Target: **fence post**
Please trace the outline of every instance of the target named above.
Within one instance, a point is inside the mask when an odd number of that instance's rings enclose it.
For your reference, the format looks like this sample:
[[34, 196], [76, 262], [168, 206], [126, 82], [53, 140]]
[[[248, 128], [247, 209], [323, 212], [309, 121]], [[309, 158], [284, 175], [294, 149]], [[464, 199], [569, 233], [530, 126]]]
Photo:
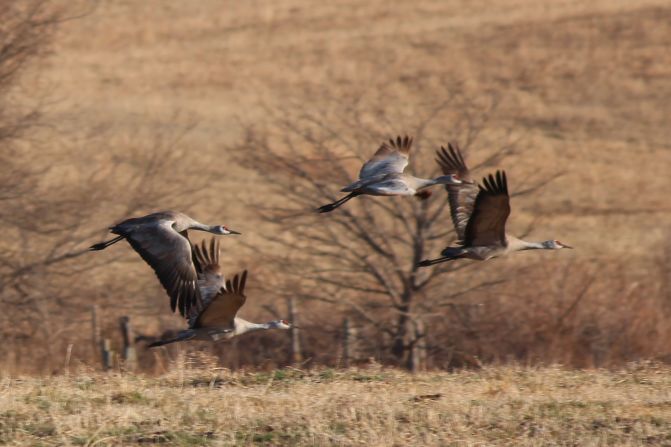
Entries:
[[103, 370], [107, 371], [113, 368], [113, 352], [111, 349], [111, 343], [109, 339], [106, 338], [101, 340], [101, 348], [102, 362]]
[[343, 323], [343, 365], [345, 368], [349, 368], [353, 360], [356, 360], [357, 356], [357, 330], [350, 321], [349, 317], [345, 317]]
[[112, 369], [113, 365], [113, 353], [111, 349], [111, 343], [109, 339], [101, 339], [101, 331], [99, 321], [99, 308], [97, 305], [93, 305], [91, 309], [91, 317], [92, 341], [94, 349], [94, 353], [99, 352], [101, 356], [102, 369], [106, 371]]
[[292, 325], [290, 330], [291, 340], [291, 357], [290, 359], [293, 364], [299, 364], [303, 361], [300, 339], [300, 334], [298, 326], [298, 317], [299, 311], [294, 297], [290, 297], [287, 302], [288, 308], [289, 319]]
[[135, 348], [133, 343], [134, 339], [132, 331], [132, 327], [130, 321], [130, 317], [126, 316], [122, 316], [120, 319], [120, 328], [122, 333], [123, 345], [123, 352], [124, 366], [129, 370], [134, 370], [136, 365], [136, 360], [137, 360]]

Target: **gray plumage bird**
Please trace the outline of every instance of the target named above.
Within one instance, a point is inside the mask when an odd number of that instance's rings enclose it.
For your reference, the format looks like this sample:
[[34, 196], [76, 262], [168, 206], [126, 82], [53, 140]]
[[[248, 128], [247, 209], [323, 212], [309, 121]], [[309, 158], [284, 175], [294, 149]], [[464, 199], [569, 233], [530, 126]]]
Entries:
[[232, 280], [225, 280], [219, 264], [219, 244], [213, 238], [208, 247], [204, 240], [201, 246], [194, 246], [194, 262], [198, 275], [198, 285], [202, 302], [199, 308], [193, 308], [191, 313], [188, 317], [189, 328], [178, 333], [176, 337], [156, 342], [148, 346], [153, 347], [189, 340], [207, 340], [212, 341], [227, 340], [243, 334], [259, 330], [280, 329], [288, 330], [293, 326], [287, 320], [274, 320], [267, 323], [253, 323], [236, 316], [238, 311], [246, 302], [245, 288], [247, 277], [247, 270], [235, 275]]
[[464, 181], [460, 186], [446, 186], [452, 221], [459, 240], [458, 246], [449, 246], [441, 252], [442, 257], [436, 259], [420, 261], [419, 266], [428, 266], [451, 260], [463, 258], [478, 260], [486, 260], [521, 250], [542, 249], [554, 250], [571, 247], [556, 240], [549, 240], [541, 242], [530, 242], [519, 239], [506, 233], [505, 225], [510, 212], [509, 195], [506, 175], [504, 171], [497, 171], [495, 175], [490, 174], [483, 179], [483, 187], [471, 181], [470, 174], [458, 146], [450, 143], [447, 150], [441, 146], [437, 161], [444, 174], [456, 174]]
[[128, 219], [109, 228], [110, 232], [119, 236], [91, 246], [89, 250], [102, 250], [115, 243], [126, 239], [135, 251], [151, 266], [162, 285], [170, 297], [170, 302], [173, 313], [177, 307], [183, 316], [188, 315], [192, 307], [197, 305], [201, 300], [197, 283], [197, 274], [193, 261], [191, 246], [188, 236], [188, 230], [199, 230], [221, 235], [241, 234], [222, 225], [209, 225], [203, 224], [182, 213], [171, 211], [164, 211], [137, 218]]
[[402, 139], [399, 135], [396, 140], [390, 139], [388, 143], [383, 143], [371, 159], [364, 164], [359, 173], [359, 180], [343, 188], [340, 192], [348, 192], [349, 194], [334, 202], [320, 207], [317, 212], [323, 213], [332, 211], [354, 197], [361, 195], [388, 196], [410, 196], [415, 195], [421, 198], [426, 198], [430, 194], [424, 189], [437, 184], [459, 184], [460, 180], [453, 174], [444, 175], [434, 179], [427, 179], [419, 178], [403, 172], [408, 163], [409, 154], [413, 139], [406, 136]]

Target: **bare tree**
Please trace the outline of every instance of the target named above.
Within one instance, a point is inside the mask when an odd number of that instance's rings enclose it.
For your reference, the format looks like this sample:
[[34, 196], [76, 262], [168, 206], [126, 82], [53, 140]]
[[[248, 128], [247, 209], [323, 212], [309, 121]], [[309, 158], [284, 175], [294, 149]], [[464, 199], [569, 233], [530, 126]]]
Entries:
[[[451, 289], [448, 285], [453, 273], [465, 268], [470, 264], [445, 263], [433, 269], [418, 269], [417, 262], [439, 251], [452, 231], [445, 191], [435, 188], [433, 197], [423, 201], [405, 198], [359, 198], [327, 215], [316, 215], [314, 208], [337, 198], [339, 188], [351, 182], [363, 161], [372, 154], [380, 143], [398, 134], [414, 136], [409, 169], [425, 176], [438, 171], [433, 158], [436, 149], [449, 138], [458, 140], [465, 150], [477, 142], [487, 156], [474, 168], [492, 166], [514, 151], [509, 129], [484, 133], [489, 116], [496, 108], [496, 97], [489, 97], [487, 102], [473, 103], [459, 92], [458, 85], [447, 83], [445, 89], [447, 96], [428, 103], [414, 106], [412, 118], [397, 116], [384, 107], [362, 106], [362, 102], [338, 98], [320, 99], [319, 104], [334, 104], [330, 111], [306, 111], [297, 105], [293, 108], [288, 105], [277, 113], [271, 127], [247, 126], [245, 142], [238, 148], [239, 159], [258, 174], [268, 186], [265, 194], [253, 204], [272, 229], [267, 234], [269, 264], [281, 271], [286, 280], [284, 294], [297, 296], [303, 300], [323, 302], [352, 315], [365, 326], [374, 344], [385, 346], [395, 363], [414, 371], [419, 354], [415, 352], [425, 334], [424, 323], [465, 291]], [[487, 279], [468, 286], [472, 290], [498, 283], [498, 279]]]
[[[100, 310], [103, 315], [115, 317], [128, 305], [137, 303], [137, 294], [153, 279], [149, 274], [144, 281], [126, 281], [123, 293], [106, 275], [128, 259], [122, 252], [113, 259], [87, 256], [87, 245], [102, 234], [108, 225], [130, 215], [173, 206], [186, 211], [197, 205], [200, 197], [193, 193], [204, 187], [207, 177], [196, 171], [204, 166], [196, 161], [183, 163], [188, 153], [182, 139], [196, 126], [194, 120], [180, 115], [172, 116], [169, 123], [144, 120], [133, 135], [115, 135], [113, 124], [105, 123], [94, 129], [64, 131], [43, 111], [50, 92], [39, 88], [42, 62], [49, 53], [61, 22], [74, 18], [72, 8], [62, 9], [49, 0], [33, 0], [25, 2], [0, 1], [0, 133], [0, 220], [3, 230], [0, 240], [0, 304], [4, 307], [0, 322], [3, 345], [0, 350], [5, 366], [45, 370], [61, 364], [61, 345], [81, 339], [88, 325], [91, 304], [114, 296], [114, 301], [106, 300]], [[75, 358], [86, 357], [76, 343], [73, 354]], [[84, 150], [95, 145], [96, 150]]]

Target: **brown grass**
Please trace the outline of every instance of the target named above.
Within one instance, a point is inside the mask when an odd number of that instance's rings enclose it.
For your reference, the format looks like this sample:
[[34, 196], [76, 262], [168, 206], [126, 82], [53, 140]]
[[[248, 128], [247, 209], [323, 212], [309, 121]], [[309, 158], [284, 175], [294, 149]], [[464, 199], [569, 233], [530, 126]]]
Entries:
[[653, 364], [637, 364], [617, 371], [593, 370], [577, 371], [554, 367], [545, 368], [495, 367], [475, 372], [408, 374], [375, 366], [348, 371], [283, 369], [264, 373], [231, 373], [226, 370], [178, 368], [168, 375], [152, 378], [117, 373], [108, 375], [81, 372], [68, 376], [38, 378], [6, 377], [0, 383], [0, 441], [5, 445], [199, 445], [365, 445], [369, 446], [412, 445], [664, 445], [671, 442], [671, 400], [669, 393], [671, 369]]
[[[18, 88], [25, 99], [44, 102], [44, 126], [22, 143], [14, 172], [35, 170], [39, 178], [29, 193], [44, 210], [19, 197], [10, 208], [27, 212], [29, 219], [5, 217], [0, 243], [8, 265], [20, 271], [18, 283], [2, 288], [2, 365], [7, 371], [60, 371], [66, 346], [73, 345], [73, 362], [98, 363], [90, 342], [89, 305], [97, 303], [103, 316], [103, 335], [117, 339], [117, 316], [130, 314], [139, 333], [156, 334], [184, 323], [169, 314], [164, 294], [143, 262], [125, 246], [62, 263], [43, 262], [83, 249], [103, 236], [105, 227], [125, 217], [168, 207], [186, 211], [205, 222], [224, 223], [245, 233], [244, 239], [225, 242], [227, 270], [251, 269], [251, 279], [273, 265], [261, 265], [262, 233], [268, 230], [249, 203], [266, 192], [257, 177], [233, 163], [230, 148], [238, 146], [250, 124], [272, 131], [276, 111], [286, 108], [340, 116], [346, 113], [333, 98], [355, 97], [376, 134], [356, 140], [357, 146], [374, 148], [379, 137], [404, 133], [433, 100], [442, 100], [447, 79], [479, 113], [495, 98], [498, 105], [488, 117], [484, 140], [473, 142], [472, 160], [484, 160], [490, 143], [506, 131], [525, 156], [501, 160], [514, 190], [559, 170], [565, 174], [538, 193], [514, 199], [510, 231], [519, 234], [534, 220], [533, 240], [555, 237], [578, 248], [553, 258], [535, 252], [485, 265], [453, 278], [444, 287], [461, 291], [479, 277], [511, 279], [508, 285], [487, 294], [463, 293], [459, 312], [449, 307], [431, 322], [430, 340], [436, 351], [455, 348], [485, 360], [559, 361], [576, 366], [612, 365], [639, 358], [669, 358], [668, 347], [659, 342], [670, 334], [667, 243], [671, 218], [668, 171], [671, 163], [671, 71], [671, 9], [664, 0], [536, 2], [532, 0], [403, 2], [392, 6], [382, 0], [318, 5], [303, 0], [235, 2], [199, 1], [197, 6], [176, 0], [163, 2], [98, 2], [91, 11], [88, 3], [61, 2], [72, 15], [89, 10], [83, 17], [61, 23], [50, 57], [23, 78]], [[328, 348], [337, 336], [341, 309], [320, 304], [303, 312], [308, 355], [330, 353], [323, 363], [337, 364], [338, 353]], [[283, 364], [284, 339], [255, 337], [248, 342], [242, 364]], [[283, 303], [254, 291], [241, 315], [249, 319], [270, 320], [267, 304], [284, 315]], [[421, 149], [426, 155], [436, 145], [454, 137], [455, 120], [440, 120], [426, 129]], [[594, 276], [595, 286], [572, 308], [583, 282]], [[377, 106], [393, 112], [394, 122], [377, 122]], [[191, 185], [196, 192], [178, 195], [181, 184]]]

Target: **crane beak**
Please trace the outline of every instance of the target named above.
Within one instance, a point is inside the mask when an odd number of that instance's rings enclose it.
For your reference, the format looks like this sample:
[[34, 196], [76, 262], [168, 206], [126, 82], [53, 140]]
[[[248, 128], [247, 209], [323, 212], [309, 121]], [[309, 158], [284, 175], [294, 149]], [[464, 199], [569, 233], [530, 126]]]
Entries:
[[574, 249], [574, 247], [567, 245], [562, 243], [563, 248]]
[[241, 233], [233, 230], [227, 230], [230, 232], [227, 234], [241, 235]]

